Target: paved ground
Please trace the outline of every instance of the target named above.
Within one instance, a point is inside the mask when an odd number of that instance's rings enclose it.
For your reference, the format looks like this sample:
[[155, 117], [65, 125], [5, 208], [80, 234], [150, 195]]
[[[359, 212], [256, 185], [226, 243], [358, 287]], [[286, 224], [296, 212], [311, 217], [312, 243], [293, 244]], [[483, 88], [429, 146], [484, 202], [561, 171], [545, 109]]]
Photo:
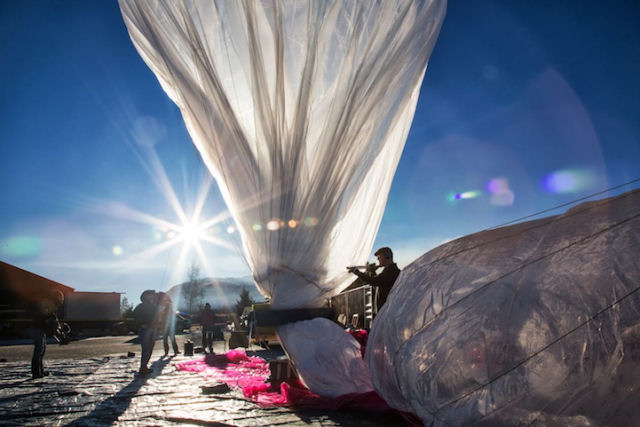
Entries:
[[[70, 359], [77, 359], [115, 355], [126, 355], [128, 351], [132, 351], [139, 355], [140, 351], [140, 345], [135, 342], [136, 335], [128, 336], [102, 337], [84, 339], [80, 341], [73, 341], [67, 345], [58, 345], [53, 340], [49, 340], [46, 352], [45, 360]], [[14, 361], [30, 361], [33, 350], [33, 346], [29, 340], [20, 340], [21, 344], [13, 345], [0, 345], [0, 359], [5, 359], [9, 362]], [[182, 340], [186, 339], [187, 335], [182, 336], [178, 336], [178, 344], [182, 347]], [[162, 348], [162, 344], [159, 340], [156, 344], [157, 348]]]
[[[152, 359], [153, 374], [145, 379], [135, 375], [139, 362], [139, 346], [129, 342], [134, 336], [98, 338], [73, 342], [67, 346], [49, 345], [45, 359], [50, 376], [39, 380], [31, 380], [29, 362], [32, 347], [28, 345], [0, 347], [0, 357], [8, 360], [0, 364], [0, 418], [3, 426], [42, 425], [96, 426], [111, 425], [137, 426], [158, 425], [202, 425], [225, 426], [285, 425], [304, 426], [375, 426], [404, 425], [400, 417], [374, 415], [358, 412], [298, 411], [288, 408], [263, 409], [245, 399], [237, 389], [221, 394], [203, 394], [201, 387], [208, 384], [206, 379], [198, 374], [175, 370], [173, 363], [189, 359], [181, 355], [174, 357], [163, 357], [162, 343], [158, 342]], [[263, 350], [257, 354], [267, 359], [276, 355]], [[224, 344], [219, 341], [213, 349], [222, 353]], [[135, 358], [126, 357], [127, 351], [135, 351]], [[182, 350], [181, 340], [186, 339], [186, 335], [178, 338]], [[103, 352], [98, 356], [94, 354], [99, 350]]]

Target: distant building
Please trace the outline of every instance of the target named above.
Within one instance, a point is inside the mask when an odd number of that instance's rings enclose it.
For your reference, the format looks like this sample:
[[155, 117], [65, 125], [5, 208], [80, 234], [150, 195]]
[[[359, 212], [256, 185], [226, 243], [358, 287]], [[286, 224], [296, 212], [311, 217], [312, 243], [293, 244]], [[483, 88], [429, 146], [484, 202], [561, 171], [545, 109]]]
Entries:
[[113, 292], [76, 292], [73, 288], [22, 269], [4, 262], [0, 261], [0, 336], [26, 336], [31, 320], [26, 308], [29, 303], [50, 294], [56, 288], [65, 294], [65, 302], [59, 310], [58, 317], [71, 324], [72, 330], [89, 329], [104, 331], [109, 329], [120, 320], [120, 294]]
[[[4, 262], [0, 261], [0, 336], [21, 336], [26, 335], [26, 330], [31, 320], [26, 310], [28, 303], [49, 294], [55, 289], [62, 291], [66, 296], [74, 291], [73, 288], [35, 274]], [[63, 313], [64, 306], [60, 308], [59, 316]]]
[[49, 293], [55, 289], [61, 290], [65, 295], [74, 291], [74, 288], [65, 285], [43, 277], [4, 262], [0, 261], [0, 300], [2, 304], [26, 300]]

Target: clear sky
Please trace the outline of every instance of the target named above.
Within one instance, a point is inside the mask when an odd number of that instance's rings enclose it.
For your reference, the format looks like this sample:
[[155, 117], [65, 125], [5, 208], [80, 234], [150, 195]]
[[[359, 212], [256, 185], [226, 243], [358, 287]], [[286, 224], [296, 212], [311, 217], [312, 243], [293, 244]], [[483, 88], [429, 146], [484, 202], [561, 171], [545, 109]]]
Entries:
[[[528, 215], [640, 177], [640, 4], [636, 1], [503, 1], [451, 2], [424, 81], [414, 121], [393, 185], [375, 246], [390, 245], [401, 268], [444, 241]], [[185, 279], [190, 262], [198, 259], [194, 251], [182, 252], [183, 244], [170, 245], [179, 233], [167, 224], [181, 224], [174, 207], [178, 204], [189, 215], [210, 179], [187, 134], [179, 112], [136, 52], [129, 38], [116, 1], [57, 1], [3, 0], [0, 9], [0, 259], [83, 291], [123, 291], [134, 301], [144, 288], [164, 289]], [[207, 262], [200, 265], [203, 275], [219, 277], [247, 276], [249, 272], [233, 243], [238, 234], [227, 234], [228, 222], [222, 222], [209, 229], [209, 241], [199, 241]], [[209, 189], [202, 210], [202, 220], [225, 214], [224, 204], [214, 183]], [[606, 195], [640, 187], [638, 182]]]

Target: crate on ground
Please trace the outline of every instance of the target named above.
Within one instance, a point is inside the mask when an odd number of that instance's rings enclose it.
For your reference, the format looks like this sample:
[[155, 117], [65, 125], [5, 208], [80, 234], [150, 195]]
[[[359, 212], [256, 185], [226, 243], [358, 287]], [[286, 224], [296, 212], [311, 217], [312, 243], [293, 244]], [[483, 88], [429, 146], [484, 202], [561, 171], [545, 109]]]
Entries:
[[294, 378], [298, 378], [297, 373], [293, 365], [287, 357], [280, 357], [269, 362], [270, 376], [268, 380], [272, 387], [279, 387], [281, 383], [289, 379]]

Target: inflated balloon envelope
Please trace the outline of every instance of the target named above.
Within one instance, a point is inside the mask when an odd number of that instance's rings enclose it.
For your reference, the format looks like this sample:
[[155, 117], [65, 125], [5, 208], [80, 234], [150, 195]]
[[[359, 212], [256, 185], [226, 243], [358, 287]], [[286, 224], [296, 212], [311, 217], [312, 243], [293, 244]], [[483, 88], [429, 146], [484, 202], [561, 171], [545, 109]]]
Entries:
[[640, 418], [640, 391], [637, 380], [640, 375], [640, 189], [612, 198], [578, 205], [561, 215], [478, 233], [447, 243], [425, 254], [404, 269], [377, 318], [367, 344], [366, 358], [375, 388], [391, 406], [418, 415], [427, 426], [479, 425], [496, 426], [534, 425], [555, 426], [616, 426], [637, 425]]
[[[119, 4], [132, 41], [165, 90], [180, 109], [193, 141], [216, 181], [241, 234], [244, 252], [259, 290], [270, 299], [273, 309], [318, 307], [347, 286], [350, 278], [344, 268], [366, 259], [370, 253], [391, 184], [414, 113], [421, 82], [444, 15], [446, 1], [362, 1], [358, 0], [316, 1], [226, 1], [120, 0]], [[315, 393], [332, 396], [372, 389], [355, 340], [326, 318], [279, 326], [277, 332], [303, 380]]]

